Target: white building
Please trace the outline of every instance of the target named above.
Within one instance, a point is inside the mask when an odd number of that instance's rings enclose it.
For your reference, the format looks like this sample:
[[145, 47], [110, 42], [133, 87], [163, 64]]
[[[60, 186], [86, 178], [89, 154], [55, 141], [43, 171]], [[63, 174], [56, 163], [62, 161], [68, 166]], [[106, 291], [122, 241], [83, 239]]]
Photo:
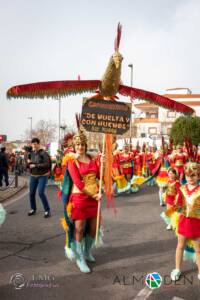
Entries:
[[[134, 105], [136, 109], [140, 110], [140, 114], [135, 114], [135, 119], [133, 113], [133, 122], [132, 127], [133, 137], [137, 138], [142, 137], [151, 137], [158, 138], [162, 135], [169, 135], [173, 123], [178, 117], [182, 115], [181, 113], [174, 112], [155, 105], [148, 102], [140, 101], [136, 101], [138, 102]], [[200, 94], [192, 94], [191, 90], [187, 88], [175, 88], [173, 89], [167, 89], [166, 92], [167, 92], [164, 96], [191, 107], [195, 110], [197, 116], [200, 116]]]

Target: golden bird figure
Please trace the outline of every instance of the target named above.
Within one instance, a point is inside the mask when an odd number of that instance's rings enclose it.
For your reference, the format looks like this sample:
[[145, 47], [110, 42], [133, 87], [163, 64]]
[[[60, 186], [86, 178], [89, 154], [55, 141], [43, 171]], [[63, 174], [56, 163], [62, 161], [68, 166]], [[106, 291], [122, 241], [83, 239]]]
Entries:
[[117, 30], [117, 35], [115, 41], [115, 52], [111, 57], [105, 72], [101, 80], [87, 80], [59, 81], [39, 82], [33, 83], [14, 86], [10, 88], [7, 92], [7, 98], [42, 98], [49, 97], [58, 99], [59, 97], [63, 97], [75, 94], [80, 94], [86, 92], [96, 92], [96, 95], [93, 97], [101, 98], [109, 97], [111, 99], [115, 99], [118, 93], [124, 96], [132, 98], [140, 99], [151, 102], [155, 104], [171, 110], [177, 111], [186, 114], [190, 114], [195, 113], [193, 109], [183, 104], [170, 99], [152, 92], [147, 91], [139, 89], [133, 87], [125, 86], [121, 84], [121, 68], [123, 57], [119, 52], [119, 48], [122, 28], [119, 22]]

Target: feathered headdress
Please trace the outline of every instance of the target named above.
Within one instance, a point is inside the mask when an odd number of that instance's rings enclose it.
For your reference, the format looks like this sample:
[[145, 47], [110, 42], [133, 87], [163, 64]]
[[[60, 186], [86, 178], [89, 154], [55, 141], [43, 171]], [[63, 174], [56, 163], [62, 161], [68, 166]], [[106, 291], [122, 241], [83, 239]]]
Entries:
[[200, 173], [200, 167], [197, 163], [193, 162], [190, 162], [186, 164], [185, 169], [185, 174], [186, 176], [190, 176], [195, 175], [199, 177]]
[[188, 139], [185, 139], [185, 146], [187, 151], [188, 157], [190, 161], [195, 161], [197, 157], [197, 148], [194, 149], [194, 144], [193, 146], [192, 142], [190, 138], [186, 138]]
[[73, 137], [73, 143], [74, 145], [78, 143], [82, 143], [87, 144], [87, 137], [81, 124], [81, 119], [80, 114], [76, 113], [75, 115], [77, 128], [78, 130], [77, 135], [76, 133]]
[[72, 141], [73, 139], [73, 137], [75, 133], [73, 132], [69, 132], [71, 133], [67, 133], [64, 137], [64, 142], [63, 140], [64, 147], [71, 146], [70, 144], [69, 146], [69, 141]]

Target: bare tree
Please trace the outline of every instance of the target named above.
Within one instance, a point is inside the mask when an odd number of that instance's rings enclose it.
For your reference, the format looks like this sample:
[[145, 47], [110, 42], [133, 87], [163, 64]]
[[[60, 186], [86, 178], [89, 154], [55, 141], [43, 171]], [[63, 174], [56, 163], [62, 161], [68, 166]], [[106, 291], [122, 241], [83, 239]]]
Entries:
[[[46, 121], [47, 120], [42, 120], [38, 121], [34, 129], [32, 129], [32, 137], [35, 137], [39, 138], [42, 145], [45, 145], [56, 140], [56, 136], [57, 124], [54, 122], [50, 120]], [[25, 137], [30, 139], [30, 130], [27, 129], [25, 132]]]

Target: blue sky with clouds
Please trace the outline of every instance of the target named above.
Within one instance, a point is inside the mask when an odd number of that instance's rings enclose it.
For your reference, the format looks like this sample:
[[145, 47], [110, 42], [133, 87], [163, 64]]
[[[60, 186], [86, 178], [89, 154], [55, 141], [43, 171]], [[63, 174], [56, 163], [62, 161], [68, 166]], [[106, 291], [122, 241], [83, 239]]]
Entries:
[[[179, 87], [190, 87], [194, 93], [200, 93], [199, 75], [200, 63], [199, 55], [200, 49], [200, 0], [125, 0], [121, 1], [105, 0], [100, 1], [90, 0], [69, 1], [65, 0], [0, 0], [0, 35], [1, 39], [0, 48], [0, 133], [8, 135], [8, 139], [19, 139], [30, 125], [28, 117], [33, 116], [33, 126], [41, 119], [58, 121], [58, 103], [54, 100], [6, 100], [6, 90], [13, 85], [39, 81], [58, 80], [68, 80], [77, 79], [78, 74], [84, 79], [101, 79], [110, 56], [113, 52], [117, 23], [122, 22], [123, 30], [120, 51], [124, 56], [122, 72], [122, 80], [125, 85], [130, 83], [130, 72], [129, 63], [133, 63], [133, 76], [134, 86], [140, 88], [163, 94], [166, 88]], [[80, 112], [82, 95], [62, 100], [62, 122], [73, 123], [75, 112]]]

